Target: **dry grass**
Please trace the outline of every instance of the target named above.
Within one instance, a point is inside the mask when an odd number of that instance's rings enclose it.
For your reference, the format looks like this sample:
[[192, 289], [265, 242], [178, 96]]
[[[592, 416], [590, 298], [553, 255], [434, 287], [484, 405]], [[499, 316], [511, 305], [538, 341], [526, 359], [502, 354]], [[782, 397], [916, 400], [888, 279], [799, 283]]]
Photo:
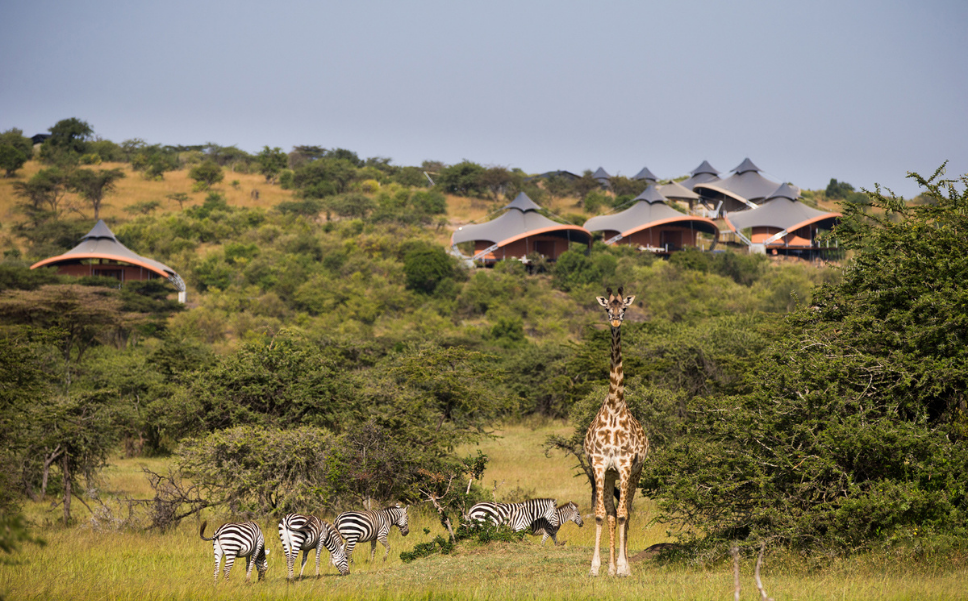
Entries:
[[[49, 543], [45, 548], [29, 547], [0, 566], [0, 595], [10, 599], [315, 599], [321, 596], [340, 599], [584, 599], [604, 597], [611, 599], [732, 599], [733, 591], [731, 565], [665, 565], [645, 560], [633, 563], [633, 576], [623, 579], [588, 577], [593, 524], [580, 530], [571, 523], [562, 528], [561, 537], [569, 542], [564, 547], [540, 546], [538, 537], [519, 544], [461, 545], [453, 555], [435, 556], [404, 564], [398, 554], [443, 532], [435, 516], [424, 508], [413, 512], [410, 535], [404, 539], [395, 528], [390, 535], [391, 553], [386, 563], [381, 560], [382, 546], [374, 562], [368, 561], [366, 544], [359, 546], [350, 577], [338, 577], [334, 568], [325, 562], [320, 578], [313, 577], [312, 558], [303, 579], [288, 584], [274, 523], [262, 521], [271, 553], [267, 581], [244, 583], [244, 562], [236, 563], [230, 582], [212, 585], [212, 547], [197, 537], [198, 522], [189, 520], [171, 534], [132, 532], [94, 532], [88, 524], [68, 529], [55, 525], [59, 510], [33, 504], [28, 510], [35, 522], [49, 524], [40, 530]], [[912, 565], [909, 561], [881, 556], [851, 559], [827, 564], [824, 568], [808, 567], [799, 557], [767, 557], [763, 575], [766, 591], [777, 600], [859, 599], [966, 599], [965, 565]], [[547, 434], [567, 434], [568, 426], [552, 422], [533, 426], [511, 425], [501, 428], [502, 437], [460, 450], [467, 453], [479, 448], [491, 458], [485, 482], [498, 481], [497, 495], [533, 488], [535, 495], [574, 499], [587, 510], [588, 487], [583, 479], [573, 478], [570, 460], [560, 457], [545, 458], [540, 447]], [[147, 488], [140, 479], [140, 463], [149, 463], [154, 470], [164, 469], [167, 461], [117, 459], [106, 473], [106, 489], [147, 495]], [[631, 545], [633, 551], [664, 539], [663, 535], [646, 528], [648, 501], [638, 500], [639, 510], [632, 522]], [[752, 579], [754, 557], [742, 561], [743, 599], [758, 599]]]

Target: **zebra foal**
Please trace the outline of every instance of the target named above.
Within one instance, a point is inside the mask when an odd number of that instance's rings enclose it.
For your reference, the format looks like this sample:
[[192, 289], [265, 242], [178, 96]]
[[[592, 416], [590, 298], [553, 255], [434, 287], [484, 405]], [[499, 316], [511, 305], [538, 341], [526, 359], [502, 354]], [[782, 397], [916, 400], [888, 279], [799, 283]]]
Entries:
[[254, 565], [257, 569], [259, 582], [263, 579], [268, 567], [267, 557], [270, 551], [265, 547], [265, 542], [261, 529], [255, 522], [235, 523], [226, 523], [215, 530], [212, 538], [205, 538], [204, 533], [207, 526], [207, 521], [203, 521], [198, 534], [204, 541], [213, 541], [213, 546], [215, 561], [214, 580], [217, 585], [220, 562], [223, 556], [225, 557], [224, 572], [224, 579], [227, 581], [236, 557], [245, 557], [247, 561], [246, 582], [250, 581], [251, 572]]
[[331, 563], [337, 568], [341, 575], [347, 575], [349, 571], [348, 562], [343, 550], [343, 543], [339, 534], [331, 524], [312, 515], [288, 514], [282, 520], [279, 525], [279, 533], [287, 563], [288, 579], [293, 580], [294, 563], [300, 551], [304, 551], [299, 575], [302, 576], [310, 551], [316, 549], [316, 576], [320, 575], [320, 554], [324, 547], [329, 550]]
[[479, 521], [489, 521], [496, 526], [507, 524], [515, 532], [529, 529], [536, 520], [543, 519], [552, 524], [558, 525], [554, 499], [532, 499], [517, 503], [503, 503], [483, 502], [475, 504], [468, 512], [468, 520], [472, 523]]
[[556, 509], [556, 524], [552, 524], [552, 522], [541, 517], [533, 523], [531, 527], [531, 534], [535, 536], [541, 534], [543, 535], [541, 543], [543, 545], [548, 538], [552, 538], [554, 545], [559, 545], [556, 535], [560, 528], [568, 521], [572, 521], [580, 527], [583, 527], [583, 521], [577, 506], [574, 502], [570, 502]]
[[407, 536], [409, 532], [407, 507], [395, 506], [376, 511], [352, 511], [341, 513], [334, 522], [336, 528], [345, 541], [344, 550], [347, 560], [352, 561], [352, 552], [358, 542], [371, 542], [371, 553], [370, 560], [372, 561], [375, 555], [376, 543], [379, 542], [387, 549], [383, 560], [386, 561], [390, 548], [387, 537], [391, 526], [397, 526], [403, 536]]

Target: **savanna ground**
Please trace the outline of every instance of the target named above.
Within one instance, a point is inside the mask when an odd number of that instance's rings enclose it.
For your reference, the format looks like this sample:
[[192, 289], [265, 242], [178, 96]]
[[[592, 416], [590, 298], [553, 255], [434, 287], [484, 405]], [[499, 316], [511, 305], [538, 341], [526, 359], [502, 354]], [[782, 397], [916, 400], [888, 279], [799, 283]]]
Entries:
[[[65, 529], [57, 523], [61, 510], [40, 504], [28, 504], [26, 512], [48, 544], [43, 547], [29, 546], [0, 565], [0, 595], [7, 599], [311, 599], [321, 597], [345, 599], [518, 599], [733, 599], [733, 567], [728, 561], [663, 563], [648, 559], [632, 560], [633, 575], [625, 579], [588, 576], [595, 524], [590, 512], [588, 486], [584, 478], [574, 478], [573, 461], [560, 455], [545, 456], [541, 445], [549, 434], [568, 434], [569, 427], [558, 422], [507, 425], [498, 431], [502, 436], [484, 441], [478, 447], [491, 458], [483, 480], [499, 500], [525, 496], [553, 496], [561, 502], [575, 500], [587, 518], [584, 529], [569, 523], [559, 532], [565, 546], [540, 545], [540, 538], [529, 538], [522, 543], [462, 543], [452, 555], [436, 555], [404, 564], [398, 555], [444, 532], [433, 512], [423, 504], [412, 509], [410, 535], [404, 539], [396, 528], [390, 535], [391, 554], [384, 564], [380, 545], [374, 562], [368, 560], [368, 544], [358, 546], [350, 576], [339, 577], [324, 553], [320, 578], [315, 578], [311, 557], [303, 578], [288, 584], [275, 520], [261, 520], [270, 551], [268, 579], [247, 585], [244, 580], [244, 562], [236, 563], [229, 582], [212, 585], [212, 544], [198, 539], [198, 520], [186, 519], [176, 531], [166, 534], [92, 528], [89, 513], [79, 506], [80, 525]], [[777, 600], [849, 599], [968, 599], [968, 569], [965, 562], [927, 558], [912, 564], [909, 554], [894, 556], [883, 553], [842, 559], [768, 554], [762, 573], [765, 590]], [[116, 459], [104, 473], [103, 499], [123, 491], [137, 498], [150, 494], [139, 466], [165, 469], [166, 459]], [[653, 544], [670, 540], [663, 526], [648, 525], [649, 500], [637, 498], [630, 536], [630, 557]], [[759, 599], [753, 579], [755, 557], [745, 557], [741, 563], [742, 599]], [[206, 515], [211, 529], [226, 516]]]

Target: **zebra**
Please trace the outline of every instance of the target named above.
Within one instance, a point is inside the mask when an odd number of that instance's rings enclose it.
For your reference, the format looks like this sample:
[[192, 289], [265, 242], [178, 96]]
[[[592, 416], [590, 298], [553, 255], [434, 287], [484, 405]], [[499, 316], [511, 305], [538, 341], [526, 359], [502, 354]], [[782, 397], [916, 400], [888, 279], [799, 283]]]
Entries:
[[555, 499], [531, 499], [518, 503], [503, 503], [483, 502], [475, 504], [468, 512], [468, 518], [471, 523], [478, 521], [489, 521], [495, 525], [508, 524], [514, 532], [530, 529], [536, 520], [543, 519], [558, 527]]
[[344, 540], [344, 551], [348, 560], [352, 562], [352, 555], [355, 545], [359, 542], [371, 541], [371, 552], [370, 561], [374, 558], [377, 540], [387, 549], [383, 560], [386, 561], [390, 548], [387, 538], [390, 528], [395, 525], [399, 528], [403, 536], [407, 536], [409, 532], [407, 507], [395, 506], [376, 511], [350, 511], [341, 513], [333, 523]]
[[342, 540], [339, 534], [331, 524], [314, 516], [297, 514], [287, 514], [279, 524], [279, 533], [287, 563], [289, 581], [293, 579], [294, 563], [301, 549], [303, 554], [300, 572], [301, 577], [311, 549], [316, 550], [316, 577], [320, 572], [320, 555], [324, 546], [330, 553], [331, 563], [337, 568], [341, 575], [347, 575], [349, 571], [348, 563], [344, 553]]
[[250, 581], [251, 572], [254, 565], [257, 569], [259, 582], [263, 579], [268, 568], [267, 558], [269, 551], [265, 546], [263, 534], [259, 526], [254, 522], [236, 523], [226, 523], [215, 530], [213, 537], [209, 538], [204, 537], [204, 532], [207, 526], [207, 521], [202, 522], [199, 532], [200, 537], [206, 541], [213, 541], [213, 547], [215, 559], [214, 581], [217, 585], [218, 580], [219, 566], [223, 555], [225, 556], [224, 577], [227, 581], [236, 557], [245, 557], [247, 562], [246, 581]]
[[539, 534], [543, 535], [541, 543], [543, 545], [548, 538], [552, 538], [554, 544], [557, 546], [558, 542], [556, 536], [560, 527], [570, 520], [577, 524], [579, 527], [583, 527], [583, 520], [577, 506], [574, 502], [570, 502], [556, 509], [557, 525], [552, 525], [552, 523], [544, 518], [540, 518], [533, 523], [531, 529], [531, 534], [535, 536]]

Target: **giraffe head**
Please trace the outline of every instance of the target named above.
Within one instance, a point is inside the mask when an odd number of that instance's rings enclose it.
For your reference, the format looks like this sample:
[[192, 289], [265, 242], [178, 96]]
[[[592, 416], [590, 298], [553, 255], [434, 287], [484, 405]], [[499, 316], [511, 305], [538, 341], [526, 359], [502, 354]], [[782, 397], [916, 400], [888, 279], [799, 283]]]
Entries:
[[608, 322], [610, 323], [611, 327], [616, 328], [620, 327], [624, 318], [625, 310], [633, 303], [635, 296], [623, 297], [623, 288], [618, 288], [618, 295], [613, 295], [611, 289], [607, 288], [608, 297], [596, 297], [599, 304], [606, 309]]

